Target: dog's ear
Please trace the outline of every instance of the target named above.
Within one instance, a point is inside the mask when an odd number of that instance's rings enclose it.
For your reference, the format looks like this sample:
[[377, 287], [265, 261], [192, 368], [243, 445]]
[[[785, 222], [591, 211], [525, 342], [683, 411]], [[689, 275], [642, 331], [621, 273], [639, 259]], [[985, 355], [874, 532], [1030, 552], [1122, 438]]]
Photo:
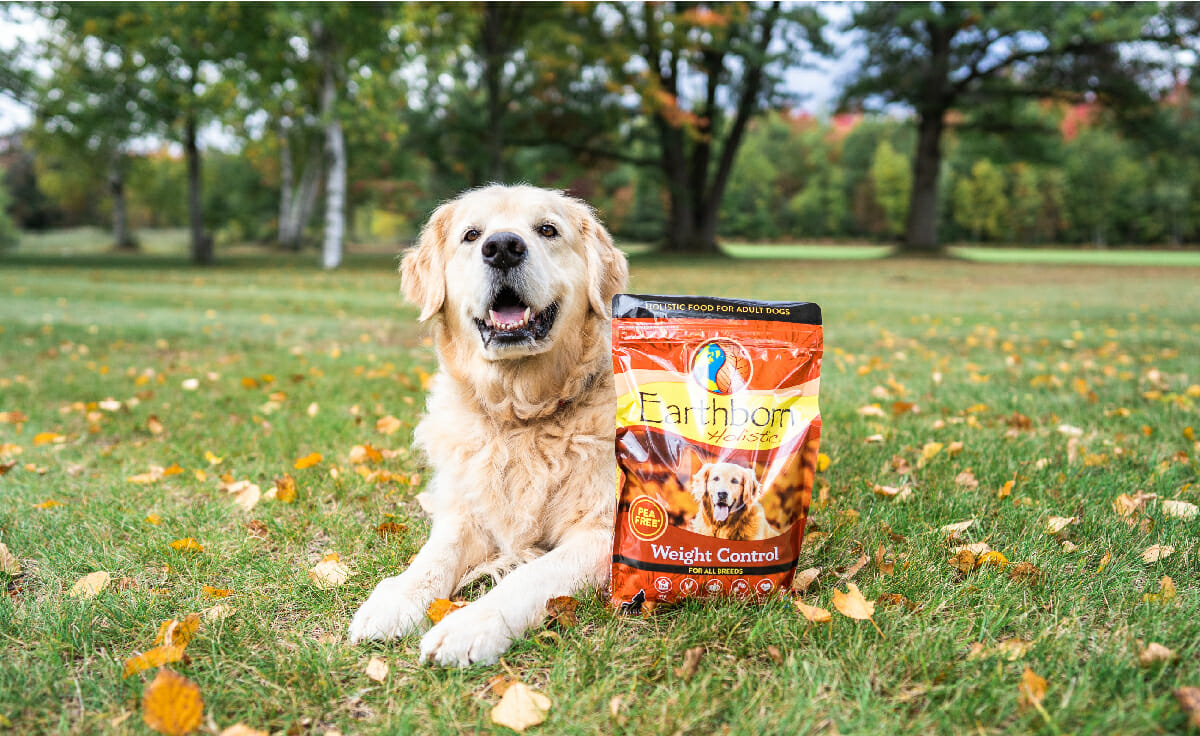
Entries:
[[419, 320], [424, 321], [441, 311], [445, 297], [445, 277], [443, 259], [443, 248], [455, 202], [447, 202], [436, 209], [423, 229], [416, 245], [405, 252], [401, 264], [402, 292], [406, 300], [420, 308]]
[[702, 501], [706, 491], [706, 486], [709, 474], [713, 466], [711, 463], [705, 463], [700, 469], [693, 474], [690, 489], [697, 502]]
[[626, 287], [628, 270], [625, 254], [614, 246], [611, 236], [595, 216], [594, 211], [586, 204], [576, 201], [573, 213], [584, 244], [588, 281], [588, 296], [591, 309], [598, 315], [606, 318], [610, 316], [612, 298]]
[[755, 476], [753, 468], [744, 468], [744, 472], [743, 495], [744, 503], [748, 506], [752, 505], [760, 500], [763, 494], [763, 489], [762, 485]]

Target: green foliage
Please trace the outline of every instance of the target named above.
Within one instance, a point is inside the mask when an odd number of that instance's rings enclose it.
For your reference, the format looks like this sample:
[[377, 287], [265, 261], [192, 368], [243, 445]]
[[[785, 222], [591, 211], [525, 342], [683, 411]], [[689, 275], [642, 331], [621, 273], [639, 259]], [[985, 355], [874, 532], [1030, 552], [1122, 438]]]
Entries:
[[987, 159], [980, 159], [972, 167], [970, 176], [958, 179], [954, 192], [954, 217], [964, 227], [974, 233], [975, 239], [994, 240], [1000, 238], [1003, 232], [1004, 216], [1009, 207], [1004, 172]]
[[894, 149], [889, 141], [884, 140], [879, 143], [871, 163], [870, 174], [877, 203], [882, 208], [888, 235], [897, 235], [903, 231], [912, 187], [912, 171], [908, 160]]
[[6, 187], [0, 185], [0, 251], [6, 250], [16, 246], [19, 239], [19, 232], [10, 213], [11, 197]]

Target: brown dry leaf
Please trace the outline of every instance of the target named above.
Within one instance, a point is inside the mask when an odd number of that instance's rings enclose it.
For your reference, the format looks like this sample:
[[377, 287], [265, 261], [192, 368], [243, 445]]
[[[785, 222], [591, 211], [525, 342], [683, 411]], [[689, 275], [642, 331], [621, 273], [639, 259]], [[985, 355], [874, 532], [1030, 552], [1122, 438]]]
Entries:
[[8, 548], [4, 543], [0, 543], [0, 571], [15, 577], [21, 574], [22, 570], [20, 563], [14, 555], [12, 555]]
[[1024, 561], [1011, 566], [1008, 571], [1009, 578], [1015, 581], [1037, 582], [1040, 578], [1042, 574], [1041, 570], [1030, 562]]
[[1056, 535], [1062, 532], [1069, 526], [1080, 522], [1080, 517], [1072, 517], [1050, 516], [1045, 523], [1045, 532], [1050, 535]]
[[1035, 706], [1040, 707], [1046, 693], [1047, 681], [1027, 667], [1023, 673], [1018, 688], [1019, 696], [1018, 701], [1021, 707]]
[[252, 484], [247, 484], [234, 495], [234, 502], [245, 511], [249, 513], [259, 501], [262, 495], [259, 486]]
[[872, 618], [874, 611], [874, 603], [866, 600], [857, 586], [853, 582], [847, 584], [847, 592], [843, 592], [835, 588], [833, 592], [832, 603], [839, 612], [845, 616], [859, 620], [868, 620]]
[[250, 536], [259, 539], [266, 539], [269, 535], [269, 529], [263, 521], [257, 519], [253, 519], [245, 523], [245, 527]]
[[876, 444], [885, 442], [885, 437], [881, 434], [873, 434], [864, 438], [864, 442], [868, 444]]
[[781, 650], [777, 646], [771, 645], [766, 648], [766, 652], [768, 656], [775, 664], [780, 665], [784, 664], [784, 656]]
[[697, 670], [701, 659], [705, 652], [704, 647], [698, 646], [687, 649], [684, 653], [682, 664], [674, 669], [675, 675], [686, 682], [692, 678]]
[[353, 446], [349, 454], [349, 460], [352, 465], [378, 463], [382, 461], [383, 457], [379, 450], [369, 444]]
[[946, 446], [946, 453], [951, 456], [955, 456], [959, 454], [964, 450], [965, 446], [964, 442], [960, 441], [953, 441]]
[[1139, 489], [1133, 495], [1125, 494], [1121, 494], [1113, 500], [1112, 505], [1114, 511], [1119, 517], [1128, 518], [1145, 509], [1147, 502], [1156, 498], [1157, 494], [1147, 494]]
[[4, 476], [18, 464], [15, 460], [10, 462], [0, 462], [0, 476]]
[[965, 491], [971, 491], [975, 490], [980, 486], [979, 482], [971, 470], [967, 469], [959, 473], [955, 478], [955, 482], [959, 489]]
[[956, 537], [962, 532], [974, 525], [975, 521], [973, 518], [968, 520], [945, 525], [940, 528], [940, 533], [948, 535], [952, 538]]
[[870, 557], [862, 547], [861, 543], [855, 542], [854, 547], [863, 550], [860, 554], [859, 558], [850, 566], [843, 571], [839, 577], [839, 581], [844, 581], [851, 578], [870, 562]]
[[886, 606], [898, 606], [902, 605], [908, 608], [914, 607], [905, 595], [893, 593], [884, 593], [877, 596], [876, 603]]
[[239, 722], [222, 730], [217, 736], [270, 736], [269, 732], [265, 731], [261, 731], [247, 726]]
[[1143, 594], [1142, 602], [1164, 603], [1168, 603], [1176, 597], [1177, 593], [1176, 587], [1172, 579], [1168, 576], [1163, 576], [1160, 581], [1160, 589], [1158, 593], [1150, 594], [1152, 593]]
[[887, 559], [887, 552], [881, 543], [874, 554], [874, 561], [878, 569], [885, 575], [892, 575], [894, 572], [895, 562]]
[[954, 568], [965, 574], [970, 572], [975, 569], [978, 557], [974, 552], [968, 549], [961, 549], [948, 559], [948, 563]]
[[390, 536], [401, 536], [406, 530], [406, 526], [395, 522], [385, 522], [380, 524], [376, 527], [376, 531], [381, 537], [386, 538]]
[[94, 597], [108, 586], [111, 580], [110, 573], [103, 571], [95, 571], [77, 580], [67, 592], [70, 597], [86, 599]]
[[234, 592], [230, 589], [222, 589], [207, 585], [202, 585], [202, 594], [207, 598], [211, 598], [213, 599], [229, 597]]
[[1180, 706], [1188, 717], [1188, 722], [1191, 727], [1196, 729], [1200, 729], [1200, 687], [1181, 687], [1174, 690], [1173, 694]]
[[561, 628], [574, 628], [579, 622], [575, 612], [580, 601], [570, 596], [560, 596], [548, 600], [546, 604], [546, 611], [548, 619], [547, 624], [554, 624]]
[[815, 567], [810, 567], [796, 574], [792, 586], [792, 590], [801, 593], [806, 592], [808, 588], [820, 575], [822, 569]]
[[1175, 500], [1161, 500], [1160, 505], [1164, 515], [1168, 517], [1187, 521], [1196, 519], [1200, 513], [1200, 507], [1194, 504], [1185, 501]]
[[144, 722], [153, 730], [169, 736], [182, 736], [195, 730], [201, 725], [203, 714], [203, 700], [197, 685], [188, 679], [166, 668], [159, 670], [155, 678], [145, 688], [142, 701]]
[[186, 646], [191, 640], [200, 627], [201, 617], [199, 613], [193, 613], [186, 616], [182, 621], [174, 619], [166, 620], [161, 623], [153, 645], [178, 646]]
[[978, 542], [952, 547], [950, 551], [956, 554], [965, 550], [971, 552], [977, 556], [980, 556], [992, 551], [990, 545], [985, 542]]
[[308, 571], [310, 579], [318, 589], [328, 589], [343, 585], [351, 575], [349, 568], [338, 559], [324, 559]]
[[548, 697], [530, 688], [524, 683], [517, 681], [508, 687], [498, 704], [492, 708], [490, 716], [493, 723], [521, 732], [544, 721], [553, 704]]
[[123, 679], [147, 669], [182, 660], [184, 656], [185, 645], [180, 644], [156, 646], [142, 654], [130, 658], [125, 661], [122, 675]]
[[147, 427], [150, 433], [157, 436], [163, 434], [165, 430], [164, 426], [157, 417], [158, 416], [151, 414], [147, 420]]
[[798, 612], [802, 615], [809, 621], [815, 623], [829, 623], [832, 618], [831, 614], [828, 610], [814, 606], [810, 606], [797, 598], [793, 602]]
[[323, 457], [320, 453], [314, 452], [296, 459], [293, 466], [297, 469], [306, 469], [314, 466], [318, 464], [322, 461]]
[[1141, 667], [1150, 667], [1158, 664], [1170, 662], [1177, 658], [1176, 652], [1162, 645], [1155, 642], [1151, 642], [1142, 649], [1138, 654], [1138, 662]]
[[232, 615], [237, 609], [227, 604], [218, 604], [202, 611], [202, 615], [204, 620], [211, 623], [216, 623], [222, 621]]
[[446, 616], [466, 606], [468, 602], [462, 601], [451, 601], [447, 599], [438, 599], [429, 605], [426, 612], [431, 621], [436, 624], [443, 620]]
[[171, 542], [169, 546], [173, 549], [180, 551], [193, 552], [203, 552], [204, 548], [198, 541], [190, 537], [186, 537]]
[[295, 479], [289, 473], [285, 473], [274, 480], [275, 490], [274, 499], [284, 503], [293, 503], [297, 497], [297, 487]]
[[900, 416], [907, 413], [920, 413], [919, 407], [914, 402], [902, 401], [893, 402], [891, 409], [894, 416]]
[[1167, 558], [1175, 552], [1175, 547], [1168, 545], [1160, 545], [1156, 544], [1149, 547], [1142, 553], [1141, 558], [1146, 564], [1151, 564]]
[[384, 682], [388, 676], [389, 670], [389, 666], [386, 661], [378, 657], [372, 657], [369, 661], [365, 669], [365, 673], [371, 679], [377, 682]]
[[507, 675], [495, 675], [489, 679], [485, 686], [484, 690], [490, 690], [499, 696], [503, 696], [510, 686], [519, 681]]
[[876, 484], [871, 488], [874, 494], [897, 501], [906, 501], [912, 497], [912, 488], [908, 483], [898, 487]]
[[394, 434], [402, 425], [401, 421], [394, 416], [388, 415], [376, 421], [376, 431], [386, 435]]
[[1024, 656], [1032, 646], [1033, 642], [1028, 640], [1016, 638], [1008, 638], [1001, 641], [994, 646], [992, 651], [997, 655], [1005, 658], [1009, 661], [1014, 661]]

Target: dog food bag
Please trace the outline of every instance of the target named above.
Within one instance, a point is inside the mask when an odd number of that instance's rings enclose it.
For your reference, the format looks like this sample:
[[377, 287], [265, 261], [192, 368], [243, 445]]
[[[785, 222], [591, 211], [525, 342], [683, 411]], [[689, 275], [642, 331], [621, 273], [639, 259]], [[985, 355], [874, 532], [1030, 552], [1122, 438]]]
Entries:
[[617, 401], [616, 457], [618, 465], [618, 502], [612, 563], [612, 604], [624, 612], [638, 612], [645, 601], [672, 602], [686, 597], [720, 595], [764, 597], [791, 586], [810, 503], [821, 427], [818, 393], [823, 341], [819, 306], [802, 302], [758, 302], [724, 298], [620, 294], [613, 299], [613, 359]]

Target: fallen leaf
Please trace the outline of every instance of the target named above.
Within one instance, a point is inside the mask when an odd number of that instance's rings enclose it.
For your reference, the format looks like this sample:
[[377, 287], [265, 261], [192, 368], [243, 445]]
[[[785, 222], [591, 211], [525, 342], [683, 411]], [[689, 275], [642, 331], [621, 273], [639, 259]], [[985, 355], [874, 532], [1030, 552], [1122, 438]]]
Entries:
[[894, 500], [898, 502], [908, 500], [912, 495], [912, 487], [907, 484], [898, 487], [874, 484], [872, 490], [877, 495]]
[[369, 444], [364, 445], [356, 445], [352, 447], [349, 456], [350, 463], [355, 464], [380, 463], [383, 459], [382, 454], [375, 448]]
[[503, 696], [510, 686], [520, 681], [508, 675], [495, 675], [486, 682], [485, 688], [492, 691], [499, 696]]
[[773, 645], [771, 645], [766, 648], [767, 656], [776, 664], [781, 666], [784, 662], [784, 656], [780, 649]]
[[125, 661], [122, 675], [123, 679], [147, 669], [182, 660], [184, 656], [185, 646], [177, 644], [171, 645], [156, 646], [142, 654], [130, 658]]
[[1144, 509], [1148, 501], [1157, 498], [1157, 494], [1147, 494], [1138, 489], [1133, 495], [1127, 494], [1121, 494], [1113, 500], [1112, 505], [1114, 511], [1119, 517], [1126, 518], [1130, 517]]
[[944, 447], [943, 443], [937, 442], [931, 442], [926, 444], [922, 447], [921, 456], [922, 462], [928, 462], [938, 455]]
[[2, 572], [15, 577], [21, 574], [22, 570], [20, 563], [14, 555], [12, 555], [8, 548], [4, 543], [0, 542], [0, 572]]
[[682, 664], [674, 669], [675, 675], [686, 682], [692, 678], [697, 670], [701, 659], [705, 651], [704, 647], [698, 646], [689, 648], [684, 652]]
[[826, 623], [830, 622], [832, 618], [831, 614], [828, 610], [818, 607], [808, 605], [798, 598], [793, 600], [794, 605], [799, 613], [809, 621], [815, 623]]
[[1173, 694], [1180, 706], [1188, 717], [1188, 722], [1191, 727], [1196, 729], [1200, 729], [1200, 687], [1181, 687], [1174, 690]]
[[294, 463], [294, 467], [297, 469], [306, 469], [314, 466], [320, 463], [323, 458], [321, 454], [316, 452], [314, 452], [299, 458]]
[[961, 549], [948, 559], [948, 563], [954, 568], [965, 574], [970, 572], [975, 569], [978, 558], [978, 555], [969, 549]]
[[0, 462], [0, 476], [4, 476], [17, 465], [17, 462], [13, 461], [9, 462]]
[[960, 490], [968, 491], [972, 491], [978, 488], [980, 484], [971, 470], [969, 469], [961, 472], [956, 476], [955, 481]]
[[199, 380], [195, 378], [189, 378], [181, 381], [181, 386], [184, 390], [191, 391], [197, 390], [199, 386]]
[[859, 620], [872, 620], [875, 604], [864, 597], [855, 583], [849, 582], [845, 593], [835, 588], [833, 592], [832, 603], [837, 610], [845, 616]]
[[1148, 593], [1143, 595], [1142, 602], [1166, 603], [1174, 599], [1177, 594], [1177, 589], [1172, 579], [1168, 576], [1163, 576], [1160, 581], [1160, 589], [1158, 593]]
[[1010, 661], [1014, 661], [1024, 656], [1034, 643], [1032, 641], [1016, 638], [1007, 638], [997, 643], [993, 649], [996, 654], [1005, 658]]
[[204, 548], [198, 541], [190, 537], [186, 537], [171, 542], [169, 546], [173, 549], [180, 551], [191, 552], [203, 552]]
[[1142, 553], [1141, 558], [1145, 563], [1150, 564], [1157, 562], [1170, 556], [1175, 552], [1175, 547], [1168, 545], [1160, 545], [1156, 544], [1149, 547]]
[[448, 615], [466, 606], [468, 602], [462, 601], [451, 601], [447, 599], [437, 599], [429, 605], [426, 612], [428, 616], [433, 623], [438, 623]]
[[507, 689], [499, 702], [491, 711], [490, 717], [493, 723], [521, 732], [532, 726], [542, 723], [552, 706], [550, 699], [544, 695], [531, 689], [524, 682], [515, 682]]
[[1176, 652], [1162, 645], [1155, 642], [1151, 642], [1142, 649], [1138, 654], [1138, 662], [1141, 667], [1150, 667], [1158, 664], [1170, 662], [1177, 658]]
[[49, 509], [64, 505], [62, 503], [56, 500], [52, 499], [47, 500], [34, 505], [34, 508], [41, 509]]
[[877, 444], [885, 442], [885, 437], [881, 434], [873, 434], [864, 438], [864, 442], [868, 444]]
[[108, 586], [111, 580], [111, 574], [105, 571], [95, 571], [77, 580], [67, 592], [70, 597], [87, 599], [94, 597]]
[[328, 589], [342, 585], [347, 581], [351, 573], [348, 567], [338, 560], [331, 560], [327, 559], [319, 563], [309, 570], [308, 574], [314, 585], [320, 589]]
[[839, 581], [844, 581], [850, 579], [869, 563], [870, 557], [862, 547], [860, 543], [856, 542], [854, 546], [857, 549], [863, 549], [856, 561], [842, 572], [839, 577]]
[[371, 679], [377, 682], [384, 682], [388, 676], [389, 666], [386, 661], [378, 657], [372, 657], [369, 661], [365, 669], [366, 675]]
[[571, 628], [577, 626], [579, 622], [575, 612], [580, 601], [570, 596], [560, 596], [548, 600], [546, 604], [546, 611], [548, 619], [548, 624], [554, 624], [561, 628]]
[[1065, 553], [1072, 553], [1078, 550], [1078, 547], [1079, 546], [1068, 540], [1063, 540], [1060, 545], [1061, 550]]
[[161, 421], [157, 417], [156, 415], [150, 415], [147, 421], [147, 427], [151, 434], [156, 435], [164, 434], [165, 428]]
[[952, 547], [950, 551], [956, 554], [964, 550], [969, 551], [978, 556], [986, 554], [992, 550], [989, 544], [985, 542], [978, 542]]
[[[222, 730], [217, 736], [270, 736], [269, 732], [265, 731], [261, 731], [247, 726], [239, 722]], [[325, 732], [327, 736], [331, 732]]]
[[286, 473], [274, 480], [274, 499], [283, 503], [292, 503], [296, 500], [297, 494], [297, 488], [295, 480], [290, 474]]
[[0, 423], [20, 424], [28, 420], [28, 415], [22, 411], [16, 410], [0, 412]]
[[816, 468], [817, 472], [823, 472], [828, 469], [831, 463], [831, 459], [830, 456], [824, 453], [818, 453], [818, 456]]
[[949, 456], [955, 456], [961, 453], [965, 449], [965, 444], [961, 441], [953, 441], [947, 445], [945, 450]]
[[945, 525], [940, 528], [940, 533], [948, 535], [955, 536], [969, 528], [976, 522], [973, 518], [968, 520]]
[[976, 562], [976, 566], [991, 565], [1003, 568], [1007, 566], [1009, 562], [1005, 556], [1001, 552], [995, 551], [989, 551], [979, 556]]
[[222, 463], [224, 458], [217, 456], [210, 450], [206, 450], [204, 454], [204, 458], [211, 465], [218, 465]]
[[377, 420], [376, 425], [376, 431], [388, 435], [392, 434], [399, 429], [402, 425], [401, 421], [394, 416], [388, 415]]
[[874, 556], [874, 561], [880, 572], [886, 575], [892, 575], [894, 572], [895, 562], [887, 560], [887, 554], [885, 549], [881, 543], [878, 546]]
[[1035, 706], [1040, 707], [1046, 693], [1047, 681], [1027, 667], [1023, 673], [1018, 688], [1019, 696], [1018, 701], [1021, 707]]
[[230, 589], [222, 589], [207, 585], [202, 585], [202, 593], [205, 597], [215, 599], [229, 597], [234, 592]]
[[1175, 500], [1163, 500], [1159, 502], [1164, 515], [1168, 517], [1183, 520], [1195, 520], [1200, 513], [1200, 507], [1194, 504], [1185, 501]]
[[383, 522], [376, 527], [376, 531], [381, 537], [385, 538], [402, 535], [406, 530], [407, 526], [394, 522]]
[[225, 604], [217, 604], [201, 612], [203, 619], [211, 623], [220, 622], [232, 615], [236, 611], [235, 607]]
[[250, 536], [259, 539], [266, 539], [269, 535], [269, 529], [263, 521], [257, 519], [253, 519], [244, 524]]
[[1047, 534], [1056, 535], [1060, 533], [1069, 526], [1080, 522], [1080, 517], [1072, 517], [1050, 516], [1045, 523], [1045, 530]]
[[1008, 570], [1008, 574], [1011, 580], [1018, 581], [1036, 582], [1040, 579], [1042, 572], [1039, 568], [1027, 561], [1022, 561], [1011, 566]]
[[876, 598], [876, 603], [886, 606], [898, 606], [902, 605], [909, 608], [913, 608], [911, 602], [903, 594], [889, 593], [882, 593]]
[[820, 575], [821, 569], [816, 567], [810, 567], [796, 574], [792, 585], [792, 589], [797, 592], [802, 593], [806, 592], [808, 588]]
[[1015, 486], [1015, 480], [1009, 480], [997, 491], [997, 499], [1004, 499], [1010, 495]]
[[36, 446], [53, 443], [61, 443], [65, 441], [65, 436], [55, 432], [41, 432], [33, 436], [33, 444]]
[[859, 416], [870, 417], [882, 417], [887, 416], [880, 406], [876, 404], [871, 404], [860, 407], [855, 411]]
[[1106, 551], [1102, 557], [1098, 565], [1096, 572], [1099, 573], [1103, 571], [1108, 564], [1112, 556], [1110, 551]]
[[261, 490], [256, 484], [247, 484], [234, 495], [234, 503], [247, 512], [251, 511], [261, 498]]
[[173, 646], [171, 645], [186, 646], [199, 629], [201, 621], [201, 614], [193, 613], [188, 615], [183, 620], [171, 619], [162, 622], [157, 633], [154, 645]]
[[155, 678], [145, 688], [142, 701], [144, 722], [153, 730], [169, 736], [182, 736], [195, 730], [201, 725], [203, 713], [203, 700], [197, 685], [188, 679], [166, 668], [159, 670]]

